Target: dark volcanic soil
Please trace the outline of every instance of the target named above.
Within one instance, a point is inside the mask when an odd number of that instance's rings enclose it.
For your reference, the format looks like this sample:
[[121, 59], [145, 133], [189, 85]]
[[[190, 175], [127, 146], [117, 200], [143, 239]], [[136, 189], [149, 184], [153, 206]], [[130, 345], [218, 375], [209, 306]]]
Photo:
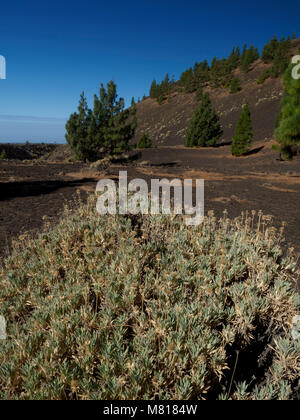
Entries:
[[[76, 202], [74, 200], [77, 196], [75, 191], [80, 190], [83, 199], [85, 198], [88, 190], [94, 189], [95, 179], [88, 174], [79, 171], [86, 169], [86, 165], [82, 164], [68, 163], [40, 163], [36, 161], [28, 162], [22, 162], [0, 161], [0, 256], [6, 255], [11, 249], [12, 240], [27, 232], [34, 234], [38, 233], [46, 222], [57, 223], [61, 215], [65, 204], [76, 206]], [[67, 173], [71, 173], [71, 176], [66, 176]], [[74, 177], [73, 172], [77, 175]]]
[[286, 231], [286, 242], [300, 254], [300, 155], [290, 162], [280, 162], [276, 153], [271, 150], [271, 142], [256, 143], [251, 154], [241, 158], [233, 158], [230, 154], [230, 146], [202, 149], [188, 149], [181, 147], [165, 147], [143, 150], [139, 160], [127, 165], [111, 165], [106, 172], [97, 173], [90, 170], [87, 164], [58, 162], [54, 163], [33, 161], [29, 162], [20, 162], [0, 161], [0, 253], [3, 257], [11, 248], [12, 241], [25, 232], [35, 234], [40, 231], [45, 222], [57, 223], [61, 216], [65, 203], [76, 207], [76, 191], [81, 191], [82, 200], [95, 190], [97, 179], [111, 177], [116, 179], [120, 170], [127, 170], [129, 179], [139, 177], [148, 181], [152, 178], [195, 178], [205, 179], [205, 211], [214, 210], [218, 218], [226, 208], [230, 218], [237, 216], [244, 210], [262, 210], [264, 214], [274, 216], [274, 225], [279, 228], [284, 220], [287, 224]]

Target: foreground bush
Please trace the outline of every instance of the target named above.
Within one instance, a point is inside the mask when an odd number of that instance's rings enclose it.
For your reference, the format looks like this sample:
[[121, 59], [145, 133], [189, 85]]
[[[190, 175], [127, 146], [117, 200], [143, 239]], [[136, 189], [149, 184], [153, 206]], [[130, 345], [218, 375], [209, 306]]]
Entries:
[[19, 399], [186, 399], [294, 399], [298, 397], [297, 382], [299, 377], [300, 343], [291, 336], [292, 319], [299, 311], [299, 298], [294, 290], [295, 262], [291, 256], [283, 256], [280, 246], [280, 234], [266, 227], [267, 219], [258, 214], [258, 225], [254, 227], [254, 214], [230, 221], [225, 217], [218, 222], [211, 214], [200, 227], [188, 227], [179, 219], [166, 216], [98, 216], [94, 210], [95, 203], [91, 202], [74, 214], [69, 214], [52, 232], [43, 234], [7, 260], [5, 268], [0, 272], [0, 313], [7, 319], [8, 339], [0, 343], [0, 398]]

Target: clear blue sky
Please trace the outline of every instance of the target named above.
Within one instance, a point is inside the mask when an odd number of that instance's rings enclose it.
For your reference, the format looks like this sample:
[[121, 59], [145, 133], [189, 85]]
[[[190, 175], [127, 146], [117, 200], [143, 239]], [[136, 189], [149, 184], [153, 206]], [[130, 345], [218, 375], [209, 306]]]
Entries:
[[299, 36], [300, 0], [272, 1], [265, 0], [244, 2], [238, 1], [161, 0], [71, 1], [18, 0], [2, 2], [0, 26], [0, 55], [5, 56], [7, 64], [7, 80], [0, 80], [0, 141], [25, 140], [64, 141], [64, 125], [68, 115], [76, 109], [80, 93], [84, 89], [91, 106], [93, 94], [97, 92], [101, 82], [106, 83], [112, 78], [117, 83], [119, 95], [126, 98], [127, 105], [132, 96], [139, 97], [148, 92], [152, 78], [162, 79], [167, 72], [177, 79], [182, 71], [197, 61], [205, 59], [211, 60], [215, 55], [220, 57], [227, 56], [234, 45], [253, 44], [260, 48], [275, 34], [281, 37], [295, 33]]

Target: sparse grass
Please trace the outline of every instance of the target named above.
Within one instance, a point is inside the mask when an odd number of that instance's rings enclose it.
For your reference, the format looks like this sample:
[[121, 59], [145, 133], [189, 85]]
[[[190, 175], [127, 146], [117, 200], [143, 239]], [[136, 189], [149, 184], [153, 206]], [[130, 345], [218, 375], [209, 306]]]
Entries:
[[269, 218], [260, 214], [245, 214], [230, 222], [226, 214], [219, 222], [211, 213], [200, 227], [186, 227], [180, 218], [164, 216], [99, 216], [95, 210], [95, 200], [91, 199], [87, 206], [81, 206], [76, 213], [67, 212], [61, 223], [51, 231], [42, 234], [38, 239], [22, 243], [0, 272], [0, 314], [6, 318], [8, 326], [8, 339], [0, 343], [0, 398], [15, 399], [230, 399], [294, 399], [299, 397], [298, 382], [300, 365], [300, 342], [292, 339], [291, 326], [293, 317], [298, 314], [300, 302], [293, 284], [296, 274], [296, 262], [291, 254], [283, 255], [280, 245], [282, 233], [269, 226]]

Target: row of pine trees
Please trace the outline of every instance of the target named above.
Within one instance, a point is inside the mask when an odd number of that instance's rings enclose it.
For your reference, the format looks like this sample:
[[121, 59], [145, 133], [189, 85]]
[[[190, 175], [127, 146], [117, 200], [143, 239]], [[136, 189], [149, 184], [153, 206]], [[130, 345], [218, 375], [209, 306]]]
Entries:
[[210, 66], [206, 60], [199, 63], [195, 62], [194, 66], [184, 71], [181, 75], [179, 81], [175, 82], [174, 75], [171, 80], [168, 73], [160, 84], [154, 79], [150, 88], [150, 97], [157, 100], [160, 104], [176, 89], [180, 89], [187, 93], [192, 93], [203, 87], [209, 83], [212, 88], [218, 88], [222, 87], [229, 88], [231, 93], [235, 93], [241, 90], [240, 80], [234, 74], [234, 70], [239, 68], [245, 73], [249, 72], [253, 63], [260, 58], [264, 63], [272, 64], [267, 70], [263, 70], [258, 79], [258, 83], [262, 83], [269, 77], [276, 78], [283, 74], [289, 65], [289, 55], [292, 45], [292, 40], [295, 39], [295, 34], [286, 38], [283, 36], [280, 40], [275, 36], [265, 45], [260, 56], [258, 49], [253, 46], [248, 47], [245, 44], [242, 50], [238, 47], [234, 47], [228, 58], [218, 59], [216, 56], [212, 61]]
[[[273, 147], [275, 150], [279, 151], [283, 159], [292, 159], [295, 147], [300, 147], [300, 73], [297, 78], [293, 77], [293, 71], [295, 64], [290, 64], [286, 70], [283, 77], [284, 87], [284, 95], [280, 107], [280, 112], [276, 121], [275, 136], [278, 144]], [[185, 142], [185, 146], [189, 147], [202, 146], [214, 146], [220, 139], [222, 135], [222, 131], [219, 117], [216, 111], [214, 110], [210, 99], [208, 93], [203, 94], [198, 90], [196, 97], [199, 103], [190, 122], [187, 132]], [[250, 106], [246, 103], [241, 113], [237, 125], [231, 148], [232, 155], [237, 156], [242, 156], [250, 150], [253, 134]]]

